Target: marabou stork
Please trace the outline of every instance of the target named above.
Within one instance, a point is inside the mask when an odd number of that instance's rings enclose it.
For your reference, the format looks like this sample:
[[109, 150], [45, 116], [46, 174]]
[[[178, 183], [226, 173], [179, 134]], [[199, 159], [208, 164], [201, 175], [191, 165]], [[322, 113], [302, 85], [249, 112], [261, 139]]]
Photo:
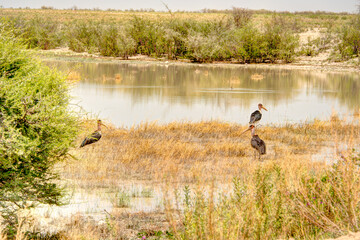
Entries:
[[97, 127], [98, 127], [96, 131], [91, 134], [90, 136], [85, 138], [80, 146], [80, 148], [85, 146], [86, 145], [91, 144], [95, 142], [99, 141], [102, 136], [101, 131], [101, 126], [105, 126], [106, 127], [102, 122], [103, 121], [99, 120], [97, 122]]
[[263, 109], [267, 111], [267, 110], [260, 102], [258, 105], [258, 110], [255, 111], [251, 114], [249, 123], [250, 125], [254, 124], [259, 121], [260, 121], [262, 116], [261, 109]]
[[251, 143], [252, 148], [254, 148], [254, 160], [256, 157], [256, 150], [259, 154], [259, 158], [258, 158], [260, 161], [260, 156], [266, 154], [266, 147], [265, 143], [259, 136], [255, 134], [255, 125], [250, 125], [248, 129], [243, 132], [244, 133], [247, 131], [251, 130], [251, 136], [252, 134]]

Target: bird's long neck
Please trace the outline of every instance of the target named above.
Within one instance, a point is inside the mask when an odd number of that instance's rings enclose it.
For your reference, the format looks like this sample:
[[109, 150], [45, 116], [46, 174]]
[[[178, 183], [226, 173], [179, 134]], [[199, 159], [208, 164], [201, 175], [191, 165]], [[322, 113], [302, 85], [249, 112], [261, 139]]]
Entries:
[[258, 109], [261, 114], [261, 109], [263, 108], [259, 107]]
[[255, 128], [252, 128], [251, 131], [251, 136], [253, 137], [255, 134]]
[[101, 131], [101, 124], [99, 122], [98, 125], [97, 131]]

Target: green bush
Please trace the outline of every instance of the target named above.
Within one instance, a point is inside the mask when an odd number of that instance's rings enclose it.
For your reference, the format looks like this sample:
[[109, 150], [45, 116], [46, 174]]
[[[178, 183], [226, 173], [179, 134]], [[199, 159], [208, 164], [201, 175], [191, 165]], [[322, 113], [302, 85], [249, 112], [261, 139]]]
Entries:
[[96, 52], [99, 44], [100, 37], [101, 25], [95, 22], [74, 21], [67, 27], [68, 43], [68, 48], [76, 52], [84, 52], [86, 51], [90, 53]]
[[61, 46], [65, 42], [64, 37], [64, 33], [61, 28], [59, 23], [49, 18], [41, 18], [37, 16], [29, 20], [24, 19], [20, 17], [5, 19], [2, 20], [2, 25], [6, 25], [8, 29], [13, 29], [14, 35], [23, 39], [26, 44], [27, 48], [38, 48], [46, 50], [55, 48]]
[[53, 171], [53, 165], [66, 157], [69, 149], [76, 136], [77, 130], [77, 121], [75, 115], [69, 111], [69, 105], [68, 85], [62, 75], [44, 66], [25, 51], [25, 46], [10, 33], [0, 30], [0, 174], [0, 210], [6, 225], [8, 225], [10, 235], [16, 222], [15, 212], [21, 209], [33, 207], [38, 203], [53, 204], [61, 204], [62, 190], [54, 181], [59, 177]]
[[264, 54], [265, 48], [265, 44], [261, 35], [260, 31], [253, 27], [249, 25], [240, 29], [236, 29], [232, 34], [231, 38], [229, 37], [228, 43], [232, 53], [232, 56], [237, 60], [244, 63], [257, 62], [262, 62]]
[[164, 28], [160, 24], [154, 23], [149, 20], [146, 20], [140, 17], [134, 16], [132, 20], [130, 21], [129, 34], [135, 41], [137, 46], [137, 53], [152, 56], [160, 56], [165, 53], [165, 49], [162, 43], [164, 42], [163, 37], [165, 34]]
[[347, 59], [355, 57], [358, 57], [360, 53], [360, 17], [358, 17], [358, 18], [352, 21], [351, 24], [345, 26], [341, 29], [339, 39], [340, 37], [340, 42], [337, 47], [337, 49], [340, 53], [342, 59]]
[[190, 34], [186, 41], [187, 53], [187, 57], [193, 61], [198, 62], [206, 62], [226, 60], [230, 58], [229, 52], [227, 51], [226, 44], [227, 44], [225, 36], [217, 35], [213, 34], [208, 36], [205, 36], [200, 33], [195, 32]]
[[26, 23], [22, 37], [26, 40], [29, 48], [40, 48], [44, 50], [52, 49], [61, 46], [62, 42], [64, 38], [60, 26], [57, 22], [52, 20], [48, 18], [45, 19], [37, 17], [30, 20]]
[[126, 59], [130, 56], [134, 54], [136, 49], [135, 41], [131, 37], [127, 35], [125, 29], [120, 29], [115, 25], [111, 25], [103, 29], [100, 39], [99, 44], [99, 51], [101, 55], [106, 56], [110, 56], [117, 57], [121, 56]]
[[292, 30], [292, 26], [287, 23], [285, 18], [275, 15], [265, 26], [265, 30], [263, 36], [266, 47], [265, 46], [264, 53], [266, 54], [264, 58], [269, 60], [273, 62], [277, 60], [283, 60], [286, 62], [292, 62], [295, 55], [295, 50], [298, 45], [298, 36], [295, 35]]

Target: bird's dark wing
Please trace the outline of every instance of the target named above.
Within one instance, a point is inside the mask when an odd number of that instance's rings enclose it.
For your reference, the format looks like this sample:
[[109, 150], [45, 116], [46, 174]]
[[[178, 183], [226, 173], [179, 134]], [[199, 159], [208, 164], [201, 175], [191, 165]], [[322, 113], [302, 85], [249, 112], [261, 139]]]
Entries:
[[81, 145], [80, 146], [80, 147], [84, 147], [84, 146], [98, 141], [98, 139], [99, 141], [101, 137], [101, 133], [96, 131], [97, 132], [92, 133], [91, 136], [85, 138]]
[[258, 110], [257, 110], [253, 112], [250, 117], [250, 121], [249, 124], [251, 124], [255, 122], [260, 120], [262, 116], [261, 112]]
[[257, 150], [261, 155], [266, 154], [266, 147], [265, 142], [256, 135], [254, 135], [251, 140], [251, 146]]
[[262, 155], [266, 154], [266, 146], [264, 141], [260, 139], [259, 150], [260, 154]]

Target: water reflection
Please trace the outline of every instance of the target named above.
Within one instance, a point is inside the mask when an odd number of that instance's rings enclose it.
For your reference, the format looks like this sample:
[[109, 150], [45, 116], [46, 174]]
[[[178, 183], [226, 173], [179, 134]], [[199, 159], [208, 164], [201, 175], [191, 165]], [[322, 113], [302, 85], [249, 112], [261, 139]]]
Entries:
[[72, 62], [47, 62], [66, 72], [73, 71], [81, 79], [73, 91], [76, 101], [86, 110], [119, 126], [131, 126], [146, 121], [153, 121], [166, 122], [184, 120], [198, 121], [214, 119], [247, 124], [250, 113], [256, 109], [257, 104], [261, 102], [270, 110], [264, 114], [263, 123], [274, 123], [297, 122], [314, 119], [326, 119], [332, 114], [333, 110], [341, 114], [352, 114], [360, 108], [360, 76], [355, 73], [333, 73], [309, 70], [291, 70], [247, 67], [235, 65], [205, 65], [137, 62], [113, 63], [80, 63], [75, 68]]

